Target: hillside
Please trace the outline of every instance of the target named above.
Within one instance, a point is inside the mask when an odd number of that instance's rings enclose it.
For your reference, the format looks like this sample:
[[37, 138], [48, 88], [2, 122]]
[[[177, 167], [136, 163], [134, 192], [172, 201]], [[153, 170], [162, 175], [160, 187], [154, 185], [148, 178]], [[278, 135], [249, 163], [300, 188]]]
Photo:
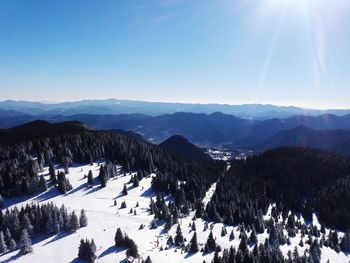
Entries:
[[[143, 259], [150, 255], [153, 262], [210, 262], [231, 263], [230, 258], [236, 258], [240, 263], [244, 258], [250, 262], [288, 262], [288, 253], [294, 252], [296, 259], [305, 261], [317, 258], [325, 262], [329, 259], [333, 262], [343, 262], [348, 260], [350, 233], [333, 230], [348, 228], [349, 216], [348, 202], [350, 201], [348, 175], [350, 171], [349, 159], [320, 151], [297, 148], [277, 149], [243, 161], [234, 161], [228, 173], [225, 161], [196, 161], [180, 158], [159, 146], [148, 143], [124, 132], [94, 130], [79, 122], [51, 124], [44, 121], [36, 121], [5, 131], [5, 136], [23, 134], [17, 141], [0, 144], [0, 190], [4, 206], [0, 223], [0, 262], [40, 262], [49, 257], [48, 262], [81, 262], [77, 257], [80, 239], [93, 239], [96, 245], [91, 248], [98, 262], [111, 262], [124, 260], [129, 249], [114, 240], [116, 229], [120, 228], [131, 240], [133, 251]], [[170, 145], [179, 144], [186, 147], [193, 146], [184, 138], [177, 136], [170, 139]], [[81, 225], [73, 213], [82, 215], [81, 209], [85, 209], [88, 225]]]
[[[324, 224], [339, 229], [350, 229], [350, 210], [347, 204], [350, 200], [350, 159], [323, 151], [300, 148], [280, 148], [268, 151], [258, 156], [249, 158], [245, 161], [238, 161], [233, 164], [228, 173], [217, 185], [213, 206], [217, 207], [218, 212], [225, 222], [235, 221], [230, 213], [231, 208], [239, 214], [256, 214], [259, 209], [266, 211], [270, 199], [277, 203], [281, 209], [287, 208], [295, 212], [301, 212], [306, 219], [312, 219], [312, 213], [317, 213]], [[244, 203], [253, 201], [252, 212]], [[244, 222], [248, 225], [250, 221], [246, 218]]]
[[[314, 214], [312, 223], [305, 222], [302, 217], [294, 216], [296, 235], [287, 237], [287, 232], [281, 235], [282, 215], [277, 221], [276, 216], [279, 206], [272, 204], [268, 207], [264, 219], [267, 229], [263, 233], [248, 228], [250, 224], [244, 225], [239, 224], [232, 226], [222, 223], [212, 223], [196, 216], [197, 211], [192, 211], [187, 215], [181, 215], [177, 222], [168, 228], [164, 220], [157, 220], [150, 201], [152, 197], [153, 204], [161, 204], [164, 198], [167, 206], [172, 207], [173, 195], [165, 195], [161, 198], [152, 188], [152, 181], [156, 174], [151, 174], [143, 178], [136, 187], [131, 180], [137, 173], [130, 173], [120, 174], [110, 179], [106, 187], [101, 188], [99, 174], [102, 166], [107, 163], [101, 162], [88, 165], [74, 163], [66, 176], [72, 185], [72, 189], [63, 195], [52, 185], [42, 193], [29, 197], [5, 198], [4, 203], [6, 208], [14, 212], [16, 207], [21, 214], [29, 209], [27, 205], [33, 205], [53, 204], [58, 206], [65, 205], [69, 213], [74, 212], [79, 215], [82, 208], [86, 211], [87, 225], [76, 230], [33, 236], [32, 254], [20, 255], [17, 250], [0, 253], [0, 262], [80, 262], [87, 262], [78, 259], [78, 248], [81, 239], [89, 239], [93, 238], [96, 245], [96, 262], [106, 263], [113, 262], [120, 262], [126, 258], [125, 254], [126, 250], [115, 245], [115, 234], [118, 227], [135, 241], [141, 259], [145, 260], [149, 255], [154, 263], [168, 262], [173, 263], [183, 262], [192, 263], [212, 262], [229, 263], [235, 262], [232, 258], [239, 260], [246, 258], [255, 262], [288, 262], [288, 251], [293, 251], [295, 259], [304, 260], [310, 259], [309, 255], [319, 257], [321, 263], [329, 260], [333, 263], [347, 262], [350, 258], [347, 254], [335, 251], [328, 242], [328, 237], [332, 237], [333, 231], [327, 228], [324, 233], [316, 237], [322, 228]], [[217, 198], [210, 188], [201, 202], [205, 207], [210, 200]], [[191, 240], [196, 232], [198, 252], [193, 253], [189, 251]], [[49, 167], [45, 167], [40, 173], [50, 183]], [[92, 171], [93, 185], [89, 186], [88, 181], [84, 176]], [[183, 238], [179, 246], [175, 242], [180, 242], [177, 235], [179, 226]], [[310, 242], [310, 238], [323, 244], [322, 248]], [[208, 246], [211, 234], [214, 241], [214, 249]], [[21, 227], [25, 221], [37, 225], [36, 221], [31, 217], [30, 221], [21, 220]], [[127, 195], [122, 194], [124, 185], [127, 185]], [[221, 252], [215, 253], [216, 245], [220, 246]], [[339, 232], [339, 243], [345, 233]], [[127, 208], [120, 207], [124, 201]], [[278, 243], [274, 233], [278, 233]], [[272, 227], [275, 220], [279, 223]], [[287, 222], [293, 222], [290, 216]], [[4, 225], [1, 220], [0, 229]], [[59, 170], [61, 166], [54, 166]], [[277, 241], [279, 248], [275, 248]], [[172, 239], [173, 243], [168, 242]]]
[[77, 121], [70, 121], [59, 123], [54, 123], [52, 124], [46, 121], [42, 120], [38, 120], [27, 123], [8, 129], [0, 129], [0, 143], [5, 144], [16, 143], [24, 140], [28, 140], [38, 138], [53, 136], [63, 134], [77, 133], [92, 130], [89, 126]]
[[165, 141], [158, 145], [161, 147], [161, 148], [178, 156], [182, 157], [186, 159], [198, 161], [209, 161], [213, 159], [208, 155], [204, 153], [205, 152], [187, 140], [187, 139], [179, 135], [174, 135]]
[[304, 126], [300, 126], [295, 128], [278, 132], [277, 134], [266, 139], [260, 140], [260, 142], [253, 144], [254, 143], [249, 144], [249, 140], [247, 140], [248, 145], [243, 146], [246, 148], [261, 152], [270, 149], [282, 147], [292, 146], [297, 147], [316, 148], [320, 149], [329, 150], [333, 152], [345, 155], [350, 155], [350, 149], [344, 146], [350, 144], [350, 130], [341, 130], [337, 129], [333, 130], [315, 130]]

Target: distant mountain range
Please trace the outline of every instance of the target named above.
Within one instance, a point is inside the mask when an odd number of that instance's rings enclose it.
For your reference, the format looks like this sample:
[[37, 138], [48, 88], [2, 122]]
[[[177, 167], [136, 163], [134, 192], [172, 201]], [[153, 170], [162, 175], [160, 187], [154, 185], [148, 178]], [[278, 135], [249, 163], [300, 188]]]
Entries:
[[[50, 104], [6, 101], [0, 103], [0, 128], [4, 129], [13, 127], [37, 120], [43, 120], [55, 123], [79, 121], [88, 125], [97, 130], [115, 130], [119, 132], [123, 132], [138, 138], [143, 138], [154, 143], [160, 143], [175, 135], [181, 135], [193, 143], [200, 146], [215, 146], [222, 145], [228, 148], [247, 150], [253, 150], [259, 152], [273, 148], [285, 146], [297, 146], [326, 149], [343, 154], [350, 155], [350, 114], [341, 116], [330, 114], [324, 114], [317, 116], [299, 115], [283, 118], [261, 119], [263, 120], [243, 118], [220, 112], [214, 112], [209, 114], [201, 113], [178, 112], [156, 116], [148, 115], [144, 113], [122, 114], [76, 114], [68, 115], [68, 111], [63, 114], [55, 114], [51, 111], [46, 111], [45, 107]], [[92, 104], [96, 106], [107, 103], [115, 106], [116, 100], [105, 101], [66, 103], [50, 106], [53, 110], [58, 105], [70, 107], [85, 107]], [[34, 108], [38, 109], [36, 113], [43, 112], [48, 114], [31, 114]], [[0, 136], [4, 138], [0, 129]]]
[[282, 119], [277, 118], [264, 120], [251, 120], [238, 117], [217, 112], [208, 115], [204, 114], [186, 113], [181, 112], [173, 114], [167, 114], [154, 117], [142, 114], [102, 115], [83, 114], [67, 116], [54, 116], [46, 115], [34, 116], [28, 115], [5, 117], [0, 117], [0, 128], [7, 128], [15, 126], [31, 121], [39, 119], [46, 120], [51, 122], [78, 121], [85, 123], [97, 129], [107, 130], [118, 129], [129, 131], [140, 134], [146, 139], [154, 142], [159, 143], [174, 135], [182, 135], [194, 143], [199, 144], [214, 145], [221, 144], [232, 143], [236, 146], [250, 145], [259, 143], [262, 139], [266, 139], [277, 134], [278, 132], [295, 128], [299, 126], [304, 126], [312, 129], [319, 130], [350, 129], [350, 115], [340, 116], [332, 115], [328, 114], [315, 117], [311, 116], [295, 116]]
[[267, 104], [245, 104], [239, 105], [217, 104], [201, 104], [179, 103], [150, 102], [126, 100], [109, 99], [107, 100], [87, 100], [72, 102], [54, 103], [56, 104], [48, 103], [9, 100], [0, 102], [0, 116], [7, 113], [2, 112], [1, 110], [13, 111], [7, 114], [13, 114], [16, 112], [20, 115], [26, 114], [31, 115], [61, 115], [92, 114], [130, 114], [141, 113], [152, 116], [157, 116], [167, 114], [172, 114], [178, 112], [186, 112], [210, 114], [216, 112], [221, 112], [227, 114], [235, 115], [239, 117], [251, 119], [285, 118], [296, 115], [304, 115], [315, 116], [323, 114], [328, 114], [341, 115], [350, 114], [350, 110], [321, 110], [305, 109], [292, 106], [278, 106]]
[[336, 129], [338, 130], [315, 130], [304, 126], [300, 126], [295, 128], [288, 130], [281, 131], [274, 135], [266, 139], [263, 139], [258, 142], [253, 142], [249, 145], [242, 146], [242, 148], [253, 150], [258, 152], [262, 152], [269, 149], [292, 146], [294, 147], [315, 148], [322, 149], [330, 151], [341, 154], [350, 156], [350, 130]]

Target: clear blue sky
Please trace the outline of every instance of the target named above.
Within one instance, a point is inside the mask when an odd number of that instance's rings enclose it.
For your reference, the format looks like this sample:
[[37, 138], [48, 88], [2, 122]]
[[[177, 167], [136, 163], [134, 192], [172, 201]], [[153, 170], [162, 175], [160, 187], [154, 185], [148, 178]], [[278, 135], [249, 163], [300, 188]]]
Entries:
[[152, 101], [211, 102], [237, 104], [257, 102], [312, 107], [350, 108], [350, 5], [348, 0], [151, 0], [138, 1], [134, 0], [93, 1], [86, 0], [0, 0], [0, 100], [11, 99], [54, 101], [113, 98], [136, 99]]

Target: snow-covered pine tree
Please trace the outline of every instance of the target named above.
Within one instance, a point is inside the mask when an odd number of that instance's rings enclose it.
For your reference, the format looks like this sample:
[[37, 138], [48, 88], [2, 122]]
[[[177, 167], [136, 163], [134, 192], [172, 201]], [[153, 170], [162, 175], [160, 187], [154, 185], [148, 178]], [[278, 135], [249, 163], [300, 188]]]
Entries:
[[16, 249], [17, 245], [14, 239], [13, 239], [9, 229], [7, 228], [6, 227], [5, 234], [5, 241], [7, 246], [10, 251], [12, 251]]
[[74, 211], [73, 211], [71, 216], [70, 219], [70, 230], [73, 232], [77, 232], [75, 231], [79, 229], [79, 222], [77, 217]]
[[88, 222], [85, 211], [86, 210], [82, 209], [80, 214], [79, 223], [80, 223], [80, 227], [86, 227], [88, 224]]
[[26, 254], [31, 253], [33, 251], [32, 246], [32, 242], [27, 230], [28, 229], [23, 229], [21, 235], [20, 240], [21, 248], [19, 253], [23, 255]]
[[7, 246], [5, 240], [4, 234], [1, 230], [0, 232], [0, 253], [3, 253], [7, 251]]

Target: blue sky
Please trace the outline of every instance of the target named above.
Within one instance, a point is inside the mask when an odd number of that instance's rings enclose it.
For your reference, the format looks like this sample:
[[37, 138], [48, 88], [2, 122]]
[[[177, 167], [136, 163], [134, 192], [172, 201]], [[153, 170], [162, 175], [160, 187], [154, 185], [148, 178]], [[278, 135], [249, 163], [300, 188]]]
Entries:
[[0, 100], [11, 99], [54, 101], [113, 98], [161, 101], [241, 104], [246, 103], [268, 103], [319, 108], [350, 108], [350, 5], [344, 0], [152, 0], [143, 1], [129, 0], [102, 1], [76, 0], [45, 1], [41, 0], [0, 0]]

